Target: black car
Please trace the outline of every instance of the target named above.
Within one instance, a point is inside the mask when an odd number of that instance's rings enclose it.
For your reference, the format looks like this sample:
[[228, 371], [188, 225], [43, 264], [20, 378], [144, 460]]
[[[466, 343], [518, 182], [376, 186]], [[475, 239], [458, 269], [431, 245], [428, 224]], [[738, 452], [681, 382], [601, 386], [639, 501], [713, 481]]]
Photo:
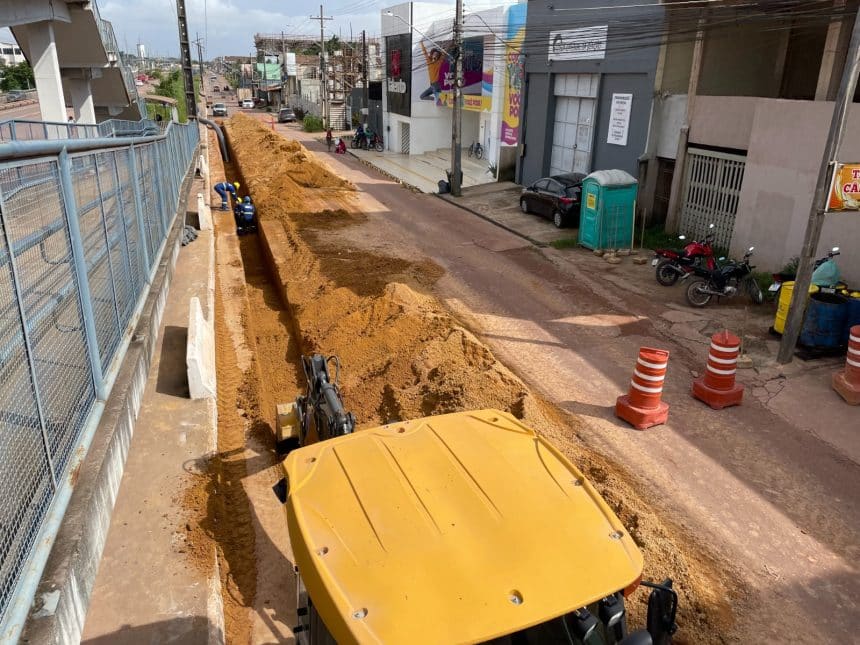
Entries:
[[578, 226], [580, 214], [582, 182], [586, 175], [582, 173], [569, 173], [540, 179], [523, 189], [520, 199], [520, 207], [523, 213], [534, 213], [551, 219], [556, 227]]

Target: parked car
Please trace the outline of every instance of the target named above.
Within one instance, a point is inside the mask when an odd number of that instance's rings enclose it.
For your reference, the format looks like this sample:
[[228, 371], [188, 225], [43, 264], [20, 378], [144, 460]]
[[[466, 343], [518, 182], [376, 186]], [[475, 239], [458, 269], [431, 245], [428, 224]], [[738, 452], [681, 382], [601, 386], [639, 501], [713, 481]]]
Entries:
[[254, 101], [251, 99], [243, 99], [241, 103], [241, 107], [246, 109], [250, 109], [254, 108]]
[[220, 102], [214, 104], [212, 108], [212, 112], [213, 116], [219, 116], [224, 117], [228, 116], [228, 113], [226, 104]]
[[278, 115], [278, 122], [281, 123], [290, 122], [294, 122], [298, 120], [293, 109], [288, 107], [284, 107], [279, 110]]
[[11, 91], [6, 94], [6, 98], [7, 102], [17, 102], [25, 99], [26, 95], [22, 92]]
[[578, 226], [580, 214], [582, 182], [586, 175], [582, 173], [569, 173], [539, 179], [523, 189], [520, 199], [520, 207], [523, 213], [534, 213], [551, 219], [556, 227]]
[[254, 99], [254, 105], [259, 108], [265, 108], [268, 104], [266, 99], [264, 98], [258, 98]]

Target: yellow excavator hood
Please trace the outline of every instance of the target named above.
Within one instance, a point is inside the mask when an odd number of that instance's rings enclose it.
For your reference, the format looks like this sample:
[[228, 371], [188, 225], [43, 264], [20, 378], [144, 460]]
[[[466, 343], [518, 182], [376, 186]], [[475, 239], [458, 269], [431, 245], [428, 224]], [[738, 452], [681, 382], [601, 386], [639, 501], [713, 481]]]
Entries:
[[337, 643], [448, 643], [481, 642], [550, 620], [629, 586], [642, 575], [643, 557], [625, 529], [585, 477], [548, 442], [504, 412], [485, 410], [430, 417], [368, 429], [295, 450], [286, 458], [288, 526], [295, 560], [312, 601]]

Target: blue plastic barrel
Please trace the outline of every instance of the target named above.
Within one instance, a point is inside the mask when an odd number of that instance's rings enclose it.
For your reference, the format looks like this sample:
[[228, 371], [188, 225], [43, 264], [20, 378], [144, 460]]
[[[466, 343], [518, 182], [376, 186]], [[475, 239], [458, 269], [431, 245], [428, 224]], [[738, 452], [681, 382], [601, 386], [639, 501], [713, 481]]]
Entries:
[[837, 348], [843, 345], [843, 339], [845, 323], [848, 313], [847, 298], [834, 294], [815, 293], [811, 296], [807, 308], [803, 326], [800, 337], [800, 344], [808, 347], [819, 348]]
[[847, 311], [843, 334], [843, 344], [847, 345], [850, 333], [850, 328], [856, 325], [860, 325], [860, 297], [849, 297], [846, 307]]

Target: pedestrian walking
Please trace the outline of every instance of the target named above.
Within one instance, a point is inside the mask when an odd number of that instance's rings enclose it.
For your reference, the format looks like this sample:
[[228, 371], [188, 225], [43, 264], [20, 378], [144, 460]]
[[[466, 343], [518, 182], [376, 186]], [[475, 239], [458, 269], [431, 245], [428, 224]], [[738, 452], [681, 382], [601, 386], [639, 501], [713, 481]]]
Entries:
[[331, 152], [331, 150], [333, 142], [333, 137], [331, 128], [328, 128], [326, 132], [326, 140], [328, 151]]

